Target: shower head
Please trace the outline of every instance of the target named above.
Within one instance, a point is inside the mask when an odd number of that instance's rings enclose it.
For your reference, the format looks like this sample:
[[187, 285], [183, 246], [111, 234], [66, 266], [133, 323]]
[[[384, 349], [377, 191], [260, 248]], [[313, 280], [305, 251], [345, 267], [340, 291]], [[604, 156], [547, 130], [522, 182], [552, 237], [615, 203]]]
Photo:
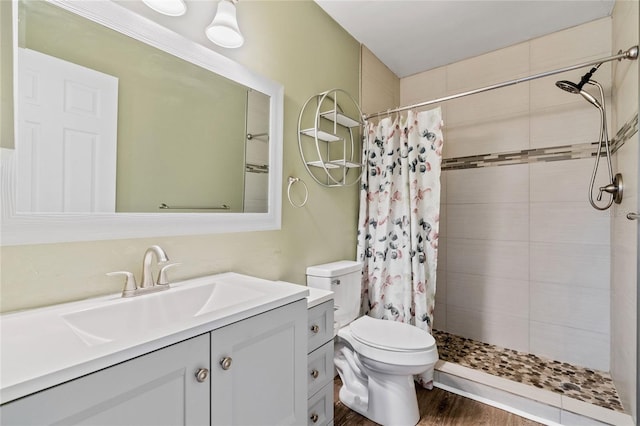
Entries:
[[599, 63], [588, 72], [584, 75], [582, 77], [579, 83], [577, 84], [567, 80], [562, 80], [555, 83], [557, 87], [567, 92], [574, 94], [579, 94], [583, 96], [586, 100], [597, 108], [601, 110], [603, 109], [599, 101], [594, 97], [583, 89], [584, 84], [598, 84], [590, 80], [592, 76], [598, 69], [603, 63]]
[[562, 80], [555, 83], [557, 87], [568, 92], [573, 94], [577, 94], [580, 93], [581, 89], [578, 85], [572, 82], [566, 80]]
[[[556, 86], [561, 89], [573, 94], [578, 94], [582, 92], [583, 86], [589, 82], [592, 76], [598, 69], [602, 64], [603, 63], [599, 63], [583, 76], [578, 84], [565, 80], [557, 81]], [[592, 101], [587, 98], [589, 102], [593, 103]]]
[[556, 86], [563, 90], [573, 94], [579, 94], [583, 96], [586, 100], [597, 108], [602, 108], [599, 101], [593, 96], [584, 90], [583, 90], [581, 85], [565, 80], [555, 82]]

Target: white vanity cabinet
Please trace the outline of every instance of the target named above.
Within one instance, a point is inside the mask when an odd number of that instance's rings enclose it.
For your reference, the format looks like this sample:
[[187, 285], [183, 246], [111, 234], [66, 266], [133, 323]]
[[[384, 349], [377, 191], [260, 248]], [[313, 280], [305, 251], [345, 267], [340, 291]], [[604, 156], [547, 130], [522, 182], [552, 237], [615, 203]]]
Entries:
[[305, 298], [293, 302], [212, 330], [197, 336], [4, 404], [0, 408], [0, 424], [5, 425], [132, 425], [167, 426], [188, 425], [306, 425], [307, 307]]
[[334, 372], [333, 358], [334, 354], [334, 347], [333, 338], [334, 330], [333, 319], [334, 303], [332, 299], [308, 308], [308, 324], [307, 335], [308, 339], [307, 390], [308, 401], [307, 406], [307, 424], [311, 426], [322, 426], [331, 425], [333, 421], [334, 388], [333, 384]]
[[166, 426], [185, 425], [209, 425], [210, 380], [198, 381], [196, 374], [201, 368], [208, 368], [210, 337], [207, 333], [54, 387], [9, 403], [0, 407], [0, 425], [47, 425], [51, 424], [128, 426], [133, 425]]
[[306, 423], [306, 338], [306, 324], [307, 308], [304, 299], [285, 307], [273, 310], [221, 328], [211, 332], [211, 376], [212, 390], [211, 421], [212, 425], [302, 425]]

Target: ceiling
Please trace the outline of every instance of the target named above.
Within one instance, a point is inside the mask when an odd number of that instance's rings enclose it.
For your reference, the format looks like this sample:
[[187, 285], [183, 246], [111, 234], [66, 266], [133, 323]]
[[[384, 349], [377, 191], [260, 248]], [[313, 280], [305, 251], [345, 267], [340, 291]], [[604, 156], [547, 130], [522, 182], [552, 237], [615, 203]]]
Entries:
[[356, 39], [370, 50], [400, 78], [475, 56], [600, 18], [611, 15], [615, 0], [413, 0], [315, 0], [326, 12]]

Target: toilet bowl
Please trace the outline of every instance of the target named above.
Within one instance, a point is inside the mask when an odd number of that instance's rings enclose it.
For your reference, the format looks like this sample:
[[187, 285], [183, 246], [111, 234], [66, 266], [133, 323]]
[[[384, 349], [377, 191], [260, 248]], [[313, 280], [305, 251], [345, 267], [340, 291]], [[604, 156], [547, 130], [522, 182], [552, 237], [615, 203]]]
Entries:
[[431, 377], [438, 355], [435, 340], [431, 335], [412, 325], [363, 316], [358, 318], [360, 307], [361, 264], [350, 261], [340, 261], [307, 268], [307, 282], [309, 286], [334, 291], [335, 316], [337, 333], [334, 355], [334, 362], [343, 384], [339, 392], [340, 401], [351, 409], [382, 425], [415, 425], [420, 419], [413, 376], [419, 374]]

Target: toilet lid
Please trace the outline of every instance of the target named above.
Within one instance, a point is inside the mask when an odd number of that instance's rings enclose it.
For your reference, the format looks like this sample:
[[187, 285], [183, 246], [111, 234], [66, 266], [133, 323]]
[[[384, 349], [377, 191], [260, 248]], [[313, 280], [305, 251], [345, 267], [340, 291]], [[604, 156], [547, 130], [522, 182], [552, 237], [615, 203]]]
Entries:
[[350, 324], [351, 332], [354, 337], [362, 343], [374, 347], [388, 350], [399, 351], [418, 351], [430, 349], [435, 346], [435, 339], [425, 331], [413, 325], [386, 320], [375, 319], [367, 316], [363, 316]]

